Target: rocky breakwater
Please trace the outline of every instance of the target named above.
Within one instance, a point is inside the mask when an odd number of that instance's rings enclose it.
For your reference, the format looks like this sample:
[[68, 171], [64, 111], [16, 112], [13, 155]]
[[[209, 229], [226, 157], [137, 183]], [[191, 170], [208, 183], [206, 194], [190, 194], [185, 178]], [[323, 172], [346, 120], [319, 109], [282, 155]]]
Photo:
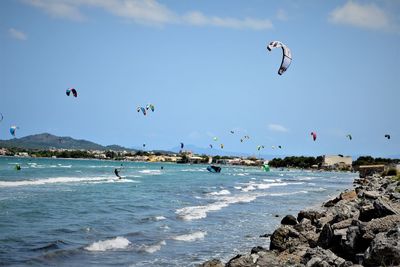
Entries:
[[280, 227], [276, 229], [270, 237], [270, 248], [254, 247], [249, 254], [237, 255], [226, 263], [216, 259], [205, 262], [200, 267], [247, 267], [266, 266], [270, 267], [289, 266], [323, 267], [330, 266], [400, 266], [400, 179], [395, 177], [369, 177], [354, 180], [354, 190], [344, 192], [334, 199], [327, 201], [320, 210], [303, 210], [297, 216], [287, 215], [282, 219]]

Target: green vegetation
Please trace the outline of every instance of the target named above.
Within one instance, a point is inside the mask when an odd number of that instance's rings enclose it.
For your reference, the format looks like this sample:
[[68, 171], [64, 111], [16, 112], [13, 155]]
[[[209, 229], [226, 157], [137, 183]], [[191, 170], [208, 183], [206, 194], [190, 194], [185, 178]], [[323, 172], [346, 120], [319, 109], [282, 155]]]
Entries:
[[318, 165], [320, 167], [323, 161], [323, 157], [322, 156], [314, 157], [307, 157], [303, 156], [295, 157], [297, 156], [293, 156], [289, 157], [285, 157], [284, 159], [279, 158], [275, 158], [271, 160], [268, 164], [272, 167], [283, 167], [306, 168], [310, 168], [314, 165]]
[[398, 159], [379, 158], [374, 158], [370, 156], [362, 156], [357, 159], [358, 160], [353, 161], [353, 167], [356, 168], [361, 165], [376, 165], [381, 164], [385, 165], [392, 164], [399, 164], [400, 162], [400, 160]]

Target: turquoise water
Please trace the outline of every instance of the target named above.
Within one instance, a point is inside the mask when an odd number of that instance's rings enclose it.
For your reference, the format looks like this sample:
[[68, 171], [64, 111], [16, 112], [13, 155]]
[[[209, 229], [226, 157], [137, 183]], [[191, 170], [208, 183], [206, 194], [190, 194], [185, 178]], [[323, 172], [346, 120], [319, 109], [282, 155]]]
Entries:
[[[109, 161], [54, 159], [39, 159], [0, 157], [0, 265], [33, 266], [192, 266], [212, 258], [228, 259], [239, 253], [247, 252], [255, 245], [269, 247], [269, 240], [258, 235], [272, 232], [279, 223], [283, 215], [296, 213], [301, 209], [319, 204], [340, 190], [351, 187], [356, 173], [346, 173], [275, 170], [267, 173], [258, 168], [233, 167], [223, 166], [220, 174], [209, 173], [204, 165], [181, 165], [175, 164], [123, 162], [122, 174], [125, 179], [117, 180], [113, 172], [115, 167], [121, 167], [121, 162]], [[16, 162], [23, 168], [19, 171], [14, 170]]]

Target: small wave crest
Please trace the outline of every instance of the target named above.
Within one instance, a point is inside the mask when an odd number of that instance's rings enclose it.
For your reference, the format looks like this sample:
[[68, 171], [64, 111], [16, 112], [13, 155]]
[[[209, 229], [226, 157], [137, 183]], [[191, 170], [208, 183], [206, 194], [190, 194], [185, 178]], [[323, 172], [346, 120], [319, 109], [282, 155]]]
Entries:
[[146, 174], [156, 175], [160, 175], [161, 173], [161, 171], [160, 170], [156, 170], [147, 169], [143, 170], [140, 170], [139, 173]]
[[22, 186], [41, 185], [47, 184], [62, 183], [67, 183], [88, 182], [92, 182], [105, 181], [110, 180], [110, 177], [56, 177], [54, 178], [41, 179], [33, 180], [9, 181], [0, 181], [0, 187], [15, 187]]
[[239, 203], [245, 203], [253, 201], [257, 198], [257, 195], [243, 195], [240, 196], [225, 197], [220, 201], [201, 206], [192, 206], [179, 209], [175, 212], [177, 213], [179, 218], [188, 221], [199, 219], [206, 218], [208, 212], [221, 210], [223, 208], [227, 207], [232, 204]]
[[139, 251], [149, 253], [151, 254], [160, 250], [163, 245], [166, 245], [166, 241], [163, 240], [155, 244], [151, 245], [142, 245], [139, 247]]
[[95, 242], [85, 248], [85, 250], [92, 251], [103, 251], [120, 249], [124, 249], [128, 247], [131, 243], [129, 240], [123, 237], [115, 237], [117, 238], [101, 241]]
[[198, 240], [204, 239], [204, 238], [207, 234], [207, 232], [199, 231], [188, 234], [180, 235], [171, 238], [178, 241], [191, 242]]
[[232, 193], [228, 190], [224, 189], [225, 190], [220, 190], [222, 191], [208, 193], [208, 195], [216, 196], [225, 195], [229, 195]]

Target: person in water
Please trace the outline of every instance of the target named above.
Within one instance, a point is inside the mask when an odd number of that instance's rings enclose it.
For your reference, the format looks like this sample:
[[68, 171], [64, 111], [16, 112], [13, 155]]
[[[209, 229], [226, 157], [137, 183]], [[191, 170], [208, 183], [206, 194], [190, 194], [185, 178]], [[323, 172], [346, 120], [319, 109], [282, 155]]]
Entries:
[[21, 168], [19, 164], [16, 164], [15, 169], [17, 170], [21, 170]]
[[120, 179], [123, 178], [119, 175], [119, 171], [116, 167], [114, 171], [114, 172], [116, 176]]

